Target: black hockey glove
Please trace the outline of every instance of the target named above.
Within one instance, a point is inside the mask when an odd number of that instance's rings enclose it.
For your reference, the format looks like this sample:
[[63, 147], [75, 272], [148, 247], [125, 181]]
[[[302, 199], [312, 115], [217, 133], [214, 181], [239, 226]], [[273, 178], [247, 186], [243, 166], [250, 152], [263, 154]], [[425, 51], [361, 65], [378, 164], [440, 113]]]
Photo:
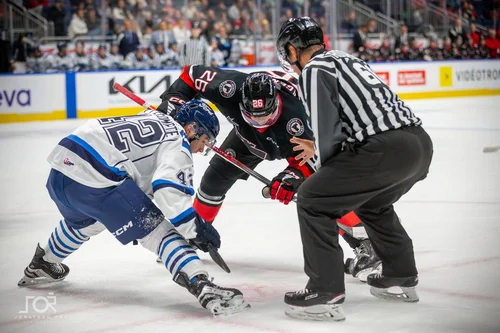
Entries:
[[278, 200], [286, 205], [292, 200], [299, 187], [306, 179], [302, 172], [294, 168], [286, 168], [284, 171], [280, 172], [277, 176], [272, 179], [270, 189], [270, 198], [274, 200]]
[[211, 223], [207, 223], [204, 219], [197, 215], [195, 221], [197, 236], [191, 240], [198, 248], [205, 252], [209, 252], [209, 244], [216, 248], [220, 248], [221, 243], [220, 236], [218, 232]]
[[174, 117], [177, 111], [180, 106], [180, 104], [174, 103], [164, 99], [160, 105], [158, 105], [157, 110], [168, 115], [172, 117]]

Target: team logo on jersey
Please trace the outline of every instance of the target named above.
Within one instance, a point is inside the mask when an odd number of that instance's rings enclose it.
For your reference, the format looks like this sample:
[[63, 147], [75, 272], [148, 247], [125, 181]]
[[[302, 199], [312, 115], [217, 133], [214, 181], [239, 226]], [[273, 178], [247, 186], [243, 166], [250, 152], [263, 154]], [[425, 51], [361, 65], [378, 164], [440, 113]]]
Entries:
[[236, 85], [234, 81], [230, 80], [225, 80], [227, 81], [222, 82], [219, 87], [220, 94], [225, 98], [230, 98], [235, 94], [236, 90]]
[[236, 153], [235, 150], [231, 149], [233, 148], [229, 148], [225, 150], [226, 153], [234, 158], [236, 157]]
[[287, 122], [287, 132], [294, 136], [299, 136], [303, 134], [305, 129], [303, 122], [299, 119], [297, 118], [293, 118]]
[[73, 163], [68, 159], [70, 158], [65, 158], [63, 162], [65, 165], [72, 166], [75, 164]]

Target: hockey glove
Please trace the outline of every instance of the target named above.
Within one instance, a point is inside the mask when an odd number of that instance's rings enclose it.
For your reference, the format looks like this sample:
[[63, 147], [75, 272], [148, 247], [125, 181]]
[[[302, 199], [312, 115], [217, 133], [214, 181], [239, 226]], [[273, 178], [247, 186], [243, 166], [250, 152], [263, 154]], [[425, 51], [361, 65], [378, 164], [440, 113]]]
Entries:
[[271, 181], [270, 192], [270, 197], [274, 200], [278, 200], [286, 205], [288, 205], [290, 201], [292, 201], [294, 195], [297, 191], [299, 187], [303, 182], [306, 179], [303, 174], [299, 170], [292, 168], [287, 168], [281, 172]]
[[220, 248], [221, 243], [220, 236], [217, 230], [213, 226], [212, 224], [205, 222], [199, 215], [195, 218], [196, 230], [197, 236], [191, 240], [198, 248], [205, 252], [209, 252], [209, 244], [216, 248]]

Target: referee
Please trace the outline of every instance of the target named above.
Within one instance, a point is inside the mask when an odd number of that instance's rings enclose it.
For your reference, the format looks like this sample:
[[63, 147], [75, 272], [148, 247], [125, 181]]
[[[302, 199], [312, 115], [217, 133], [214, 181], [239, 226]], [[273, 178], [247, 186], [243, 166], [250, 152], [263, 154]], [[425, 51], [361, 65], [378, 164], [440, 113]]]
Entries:
[[199, 22], [194, 22], [192, 26], [191, 37], [179, 45], [179, 65], [182, 67], [190, 65], [200, 65], [211, 66], [211, 52], [208, 43], [203, 35], [201, 35], [202, 30]]
[[[340, 51], [325, 51], [322, 30], [316, 22], [308, 17], [290, 19], [283, 24], [277, 42], [277, 51], [282, 67], [298, 74], [301, 98], [310, 119], [310, 124], [314, 133], [318, 159], [317, 165], [318, 171], [304, 181], [298, 192], [297, 207], [305, 264], [305, 271], [309, 278], [306, 289], [285, 294], [286, 314], [299, 319], [330, 320], [344, 320], [345, 316], [340, 304], [344, 302], [345, 295], [343, 253], [338, 241], [338, 228], [335, 220], [349, 211], [354, 211], [363, 222], [374, 249], [382, 264], [368, 276], [367, 282], [371, 287], [371, 293], [378, 298], [410, 302], [419, 301], [415, 290], [418, 280], [412, 241], [401, 224], [392, 205], [415, 184], [426, 177], [432, 158], [433, 148], [431, 139], [421, 126], [421, 121], [389, 87], [377, 77], [368, 65], [359, 59]], [[399, 294], [389, 293], [387, 288], [397, 286], [402, 290]]]

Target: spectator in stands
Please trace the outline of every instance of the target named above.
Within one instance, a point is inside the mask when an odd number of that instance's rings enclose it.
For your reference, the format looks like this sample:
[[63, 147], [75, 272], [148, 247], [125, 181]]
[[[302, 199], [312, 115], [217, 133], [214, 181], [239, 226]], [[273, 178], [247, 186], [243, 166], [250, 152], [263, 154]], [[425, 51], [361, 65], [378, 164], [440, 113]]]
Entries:
[[423, 60], [424, 55], [422, 50], [419, 45], [418, 41], [416, 38], [412, 37], [409, 41], [409, 46], [410, 60]]
[[243, 0], [237, 0], [228, 8], [227, 12], [228, 18], [232, 21], [237, 20], [235, 19], [240, 19], [241, 15], [241, 12], [244, 8], [244, 4]]
[[456, 59], [462, 59], [464, 56], [464, 45], [463, 40], [461, 36], [458, 36], [453, 45], [453, 58]]
[[466, 39], [467, 39], [467, 33], [464, 28], [462, 24], [462, 20], [458, 17], [455, 21], [454, 25], [449, 29], [448, 34], [448, 35], [454, 45], [458, 37], [462, 37], [462, 41]]
[[477, 45], [474, 44], [474, 40], [472, 38], [468, 38], [468, 39], [463, 48], [463, 59], [474, 59], [478, 58], [478, 49]]
[[396, 50], [395, 55], [395, 59], [399, 61], [401, 61], [410, 60], [411, 58], [410, 54], [409, 47], [408, 43], [404, 42], [403, 42], [399, 45], [401, 46], [397, 49]]
[[195, 5], [195, 1], [193, 0], [188, 0], [187, 5], [187, 6], [182, 7], [181, 11], [183, 18], [188, 19], [186, 20], [191, 20], [194, 18], [195, 14], [197, 11], [197, 9]]
[[167, 29], [167, 22], [164, 20], [162, 20], [159, 25], [157, 30], [152, 33], [152, 39], [151, 37], [152, 44], [163, 43], [165, 49], [168, 48], [169, 43], [176, 42], [176, 40], [173, 31]]
[[114, 7], [112, 13], [112, 17], [116, 23], [120, 23], [126, 20], [133, 20], [134, 18], [132, 14], [126, 7], [125, 1], [123, 0], [118, 0], [116, 7]]
[[395, 49], [397, 49], [401, 48], [401, 45], [405, 43], [408, 44], [408, 27], [404, 24], [403, 23], [400, 27], [400, 34], [396, 37], [395, 42], [395, 46], [394, 44]]
[[446, 37], [443, 42], [443, 46], [442, 50], [443, 54], [443, 59], [445, 60], [454, 58], [454, 49], [450, 38]]
[[490, 58], [490, 51], [487, 45], [486, 44], [486, 40], [485, 38], [481, 38], [478, 46], [477, 52], [480, 59], [486, 59]]
[[470, 21], [475, 21], [477, 17], [477, 15], [474, 9], [474, 5], [471, 3], [467, 1], [464, 1], [462, 4], [463, 8], [462, 9], [462, 17], [467, 20]]
[[367, 25], [363, 24], [354, 35], [353, 40], [353, 48], [354, 52], [359, 52], [360, 48], [364, 46], [366, 42], [367, 38], [367, 34], [368, 30]]
[[342, 21], [341, 26], [342, 33], [343, 32], [348, 33], [352, 33], [356, 31], [358, 27], [356, 21], [356, 16], [355, 11], [351, 11], [346, 19]]
[[428, 47], [424, 49], [424, 60], [428, 61], [437, 60], [442, 60], [443, 58], [443, 53], [441, 47], [440, 49], [438, 43], [437, 39], [431, 39]]
[[486, 45], [489, 50], [489, 56], [494, 59], [498, 58], [500, 53], [500, 42], [496, 37], [496, 32], [494, 28], [488, 30], [488, 36], [485, 41]]
[[379, 62], [390, 61], [394, 60], [393, 52], [392, 51], [391, 46], [388, 39], [383, 37], [380, 48], [375, 52], [375, 60]]
[[218, 49], [220, 50], [223, 55], [224, 63], [224, 64], [220, 66], [227, 66], [230, 60], [231, 52], [232, 45], [227, 34], [227, 30], [225, 26], [223, 25], [219, 27], [219, 31], [216, 35], [215, 37], [217, 41], [218, 45]]
[[200, 22], [201, 36], [203, 36], [207, 41], [210, 40], [210, 37], [208, 23], [206, 20], [201, 20]]
[[481, 36], [477, 28], [475, 23], [471, 22], [469, 32], [467, 36], [469, 37], [467, 38], [472, 38], [475, 46], [476, 45], [477, 46], [481, 37]]
[[145, 26], [142, 36], [142, 44], [146, 46], [151, 45], [156, 45], [152, 42], [152, 38], [153, 30], [150, 26]]
[[100, 18], [98, 18], [96, 14], [96, 10], [92, 7], [87, 10], [86, 21], [85, 19], [88, 30], [88, 35], [93, 36], [98, 36], [102, 34], [102, 28]]
[[368, 34], [369, 33], [375, 33], [377, 32], [376, 21], [373, 19], [369, 19], [367, 25]]
[[54, 22], [54, 32], [55, 36], [66, 36], [66, 29], [65, 20], [66, 14], [62, 0], [56, 0], [53, 6], [49, 8], [46, 15], [46, 20]]
[[68, 35], [71, 39], [78, 36], [82, 36], [87, 34], [88, 30], [85, 20], [84, 13], [84, 9], [80, 8], [78, 8], [73, 16], [69, 26], [68, 29]]
[[220, 51], [218, 46], [218, 42], [216, 38], [212, 38], [210, 43], [211, 53], [211, 66], [216, 67], [220, 67], [224, 66], [226, 62], [224, 58], [224, 54]]
[[187, 29], [186, 24], [186, 20], [182, 19], [178, 21], [176, 26], [174, 26], [173, 30], [174, 40], [178, 43], [182, 43], [191, 37], [191, 33], [189, 29]]
[[120, 52], [124, 57], [130, 53], [135, 51], [140, 43], [138, 37], [136, 33], [132, 31], [132, 21], [128, 20], [123, 21], [124, 31], [119, 34], [117, 39], [119, 46]]

